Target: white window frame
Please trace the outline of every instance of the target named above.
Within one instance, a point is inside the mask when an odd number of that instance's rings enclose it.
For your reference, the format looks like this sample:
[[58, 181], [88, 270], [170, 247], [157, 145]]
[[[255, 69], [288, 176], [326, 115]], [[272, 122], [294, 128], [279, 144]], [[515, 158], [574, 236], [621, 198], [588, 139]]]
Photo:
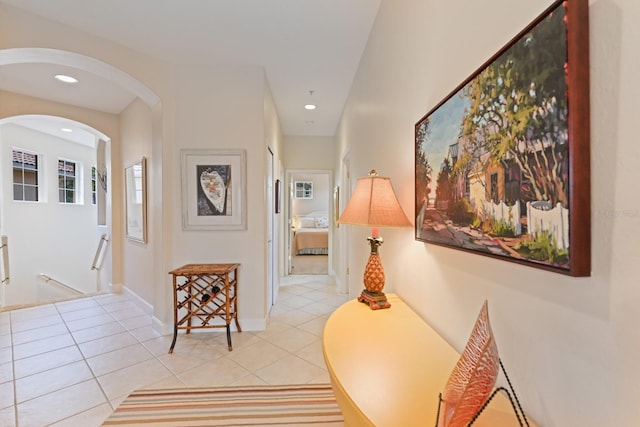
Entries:
[[[42, 155], [32, 151], [15, 147], [12, 148], [11, 161], [12, 173], [16, 170], [21, 170], [22, 174], [22, 183], [16, 183], [12, 174], [12, 199], [16, 202], [26, 202], [37, 203], [41, 201], [42, 173]], [[29, 184], [25, 184], [24, 175], [25, 168], [24, 167], [24, 162], [22, 162], [22, 168], [17, 168], [14, 163], [13, 159], [15, 151], [24, 154], [28, 154], [33, 155], [36, 159], [36, 165], [34, 170], [36, 174], [36, 185]], [[31, 187], [35, 188], [36, 200], [27, 200], [24, 198], [25, 192], [25, 187]], [[15, 199], [15, 188], [17, 185], [21, 186], [23, 199]]]
[[91, 204], [93, 205], [97, 205], [97, 193], [98, 179], [98, 175], [97, 166], [93, 165], [90, 170], [91, 170]]
[[[70, 159], [58, 158], [56, 165], [57, 176], [58, 200], [59, 204], [77, 204], [81, 203], [80, 192], [80, 174], [79, 172], [80, 166], [79, 162]], [[70, 190], [64, 187], [60, 187], [60, 178], [64, 177], [65, 183], [67, 176], [60, 173], [60, 162], [68, 163], [73, 164], [74, 170], [73, 179], [74, 183], [74, 187]], [[72, 191], [73, 197], [73, 201], [66, 201], [66, 192]], [[61, 200], [61, 191], [65, 192], [64, 200]]]

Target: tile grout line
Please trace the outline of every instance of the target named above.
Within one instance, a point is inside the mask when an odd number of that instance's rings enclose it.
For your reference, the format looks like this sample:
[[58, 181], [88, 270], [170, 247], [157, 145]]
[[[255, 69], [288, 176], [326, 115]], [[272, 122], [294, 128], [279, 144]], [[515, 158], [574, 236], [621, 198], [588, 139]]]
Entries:
[[[59, 314], [75, 345], [77, 349], [82, 356], [82, 359], [92, 375], [93, 379], [99, 388], [105, 399], [113, 411], [115, 409], [111, 403], [107, 395], [91, 366], [88, 362], [86, 357], [80, 346], [68, 325], [58, 306], [54, 303], [54, 307]], [[74, 417], [83, 412], [85, 412], [101, 405], [96, 405], [95, 407], [89, 408], [84, 411], [79, 412], [59, 420], [57, 420], [49, 425], [54, 424], [67, 419]], [[104, 310], [104, 309], [92, 295], [91, 299], [100, 307]], [[110, 313], [106, 313], [113, 318]], [[78, 318], [73, 320], [79, 320]], [[73, 385], [80, 384], [77, 383]]]
[[17, 427], [19, 427], [18, 411], [17, 392], [16, 378], [15, 363], [14, 342], [13, 335], [13, 317], [11, 312], [9, 312], [9, 327], [11, 347], [11, 356], [12, 372], [13, 380], [12, 378], [13, 392], [13, 398], [14, 420]]
[[[319, 284], [308, 282], [310, 283], [293, 284], [300, 289], [289, 292], [284, 292], [280, 295], [287, 298], [281, 298], [278, 303], [282, 310], [279, 314], [267, 316], [281, 323], [287, 330], [292, 329], [310, 334], [321, 340], [322, 336], [319, 336], [314, 332], [300, 328], [302, 325], [322, 319], [325, 321], [329, 313], [319, 312], [327, 307], [318, 307], [317, 313], [312, 310], [308, 311], [304, 310], [311, 305], [319, 303], [325, 304], [336, 308], [340, 305], [334, 297], [339, 296], [341, 297], [346, 296], [335, 292], [335, 288], [330, 285], [324, 285], [324, 290]], [[108, 319], [112, 319], [116, 323], [122, 327], [127, 334], [133, 338], [134, 345], [140, 345], [151, 355], [147, 361], [154, 360], [170, 373], [171, 377], [167, 376], [167, 380], [174, 380], [188, 388], [189, 386], [181, 378], [178, 373], [175, 372], [169, 367], [173, 365], [166, 360], [160, 358], [166, 355], [160, 352], [154, 341], [161, 337], [156, 337], [155, 335], [143, 330], [148, 326], [142, 325], [141, 321], [129, 321], [137, 316], [122, 318], [122, 315], [114, 315], [114, 310], [110, 311], [105, 308], [112, 303], [114, 308], [122, 301], [116, 300], [110, 300], [108, 305], [106, 300], [100, 301], [93, 296], [89, 298], [96, 304], [96, 310], [98, 306], [107, 314], [109, 314]], [[103, 397], [106, 401], [112, 411], [117, 407], [107, 395], [106, 391], [100, 382], [96, 373], [89, 363], [86, 354], [80, 349], [80, 344], [74, 334], [71, 330], [69, 323], [83, 319], [83, 317], [66, 320], [63, 314], [63, 308], [54, 302], [55, 312], [60, 316], [66, 330], [70, 334], [75, 348], [80, 354], [85, 364], [89, 369], [92, 378], [87, 379], [86, 381], [95, 381]], [[15, 354], [13, 329], [16, 324], [10, 313], [9, 320], [11, 345], [14, 399], [14, 415], [16, 418], [16, 427], [18, 422], [18, 410]], [[323, 368], [316, 363], [301, 356], [295, 353], [312, 344], [312, 342], [295, 351], [287, 350], [285, 347], [271, 342], [269, 335], [265, 337], [254, 334], [252, 334], [262, 342], [269, 343], [286, 352], [287, 355], [294, 356], [296, 359], [309, 364], [318, 368]], [[283, 322], [277, 318], [281, 315], [286, 315], [286, 311], [297, 310], [309, 316], [309, 319], [301, 323], [294, 324]], [[259, 380], [267, 384], [273, 383], [264, 379], [267, 378], [258, 374], [259, 369], [252, 369], [246, 368], [235, 360], [228, 354], [222, 355], [230, 361], [249, 372], [245, 376], [252, 375]], [[48, 425], [59, 423], [73, 418], [104, 405], [104, 402], [100, 404], [76, 413], [67, 416]], [[288, 298], [302, 298], [309, 299], [310, 302], [297, 307], [287, 305], [286, 300]], [[325, 372], [303, 381], [305, 383], [311, 383], [316, 382], [326, 374], [326, 369]], [[85, 309], [79, 306], [78, 308], [64, 311], [64, 314], [68, 314]], [[261, 369], [272, 365], [278, 362], [278, 359], [260, 368]], [[107, 354], [112, 351], [117, 351], [112, 349], [107, 353], [99, 353], [91, 357], [96, 357], [100, 354]], [[305, 296], [308, 292], [313, 292], [313, 298], [311, 295]], [[93, 338], [85, 342], [89, 342], [98, 338]], [[309, 354], [311, 359], [313, 359], [313, 354]], [[275, 336], [281, 332], [274, 332]], [[63, 388], [71, 387], [73, 385], [69, 385]], [[139, 330], [138, 334], [133, 332]], [[74, 317], [72, 314], [67, 317]], [[92, 336], [89, 333], [87, 337]]]
[[[59, 313], [64, 324], [76, 346], [84, 361], [92, 375], [93, 379], [103, 395], [107, 403], [113, 412], [115, 408], [111, 401], [108, 397], [103, 387], [91, 366], [88, 362], [86, 357], [75, 337], [67, 324], [67, 322], [56, 304], [54, 302], [55, 310]], [[141, 344], [137, 337], [133, 334], [130, 331], [120, 320], [115, 318], [111, 313], [104, 309], [104, 305], [99, 302], [93, 297], [89, 297], [116, 322], [125, 328], [125, 331]], [[87, 412], [100, 406], [105, 403], [86, 409], [83, 411], [72, 414], [64, 418], [60, 419], [48, 424], [50, 426], [72, 418], [81, 414]], [[79, 319], [74, 319], [70, 321], [81, 320]], [[65, 387], [65, 388], [73, 386], [72, 385]], [[73, 385], [80, 384], [78, 383]], [[17, 412], [17, 405], [16, 410]]]

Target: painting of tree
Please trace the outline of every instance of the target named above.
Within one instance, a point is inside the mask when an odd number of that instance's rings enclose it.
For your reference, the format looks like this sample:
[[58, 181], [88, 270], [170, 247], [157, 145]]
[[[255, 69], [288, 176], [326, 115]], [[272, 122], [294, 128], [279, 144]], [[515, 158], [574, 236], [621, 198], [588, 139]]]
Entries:
[[[583, 129], [589, 122], [588, 95], [588, 3], [584, 0], [558, 0], [415, 125], [416, 239], [487, 255], [572, 275], [589, 275], [590, 255], [583, 245], [590, 245], [588, 204], [589, 178], [589, 131]], [[576, 188], [586, 189], [587, 193], [576, 192]]]
[[464, 88], [464, 95], [471, 100], [471, 106], [462, 123], [464, 135], [482, 134], [485, 138], [477, 139], [483, 145], [477, 150], [489, 152], [494, 159], [501, 161], [513, 159], [530, 185], [535, 200], [547, 200], [554, 206], [558, 203], [568, 207], [567, 182], [568, 151], [566, 77], [566, 42], [564, 22], [564, 6], [560, 6], [521, 40], [503, 53]]

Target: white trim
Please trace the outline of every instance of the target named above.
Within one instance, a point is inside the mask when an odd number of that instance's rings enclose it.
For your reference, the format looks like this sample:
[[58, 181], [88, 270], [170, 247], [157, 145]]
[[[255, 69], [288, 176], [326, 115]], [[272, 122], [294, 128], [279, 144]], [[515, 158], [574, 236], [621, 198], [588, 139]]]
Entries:
[[127, 287], [123, 285], [122, 291], [123, 294], [133, 300], [133, 302], [146, 313], [144, 314], [153, 315], [153, 306], [134, 292]]
[[75, 67], [94, 74], [113, 82], [119, 84], [132, 92], [150, 106], [156, 105], [160, 102], [160, 98], [149, 88], [128, 74], [117, 68], [109, 64], [94, 58], [80, 54], [56, 49], [42, 48], [10, 48], [8, 49], [0, 49], [0, 66], [4, 65], [20, 63], [47, 63]]

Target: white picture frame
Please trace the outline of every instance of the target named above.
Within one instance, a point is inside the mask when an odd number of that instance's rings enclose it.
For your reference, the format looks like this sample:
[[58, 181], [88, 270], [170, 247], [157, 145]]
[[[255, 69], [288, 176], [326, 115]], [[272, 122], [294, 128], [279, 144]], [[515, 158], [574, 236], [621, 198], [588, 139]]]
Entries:
[[313, 199], [313, 181], [296, 181], [294, 184], [294, 195], [296, 199]]
[[181, 151], [182, 185], [182, 224], [183, 230], [243, 230], [247, 229], [246, 192], [246, 150], [220, 149], [209, 149], [203, 150], [189, 149]]

